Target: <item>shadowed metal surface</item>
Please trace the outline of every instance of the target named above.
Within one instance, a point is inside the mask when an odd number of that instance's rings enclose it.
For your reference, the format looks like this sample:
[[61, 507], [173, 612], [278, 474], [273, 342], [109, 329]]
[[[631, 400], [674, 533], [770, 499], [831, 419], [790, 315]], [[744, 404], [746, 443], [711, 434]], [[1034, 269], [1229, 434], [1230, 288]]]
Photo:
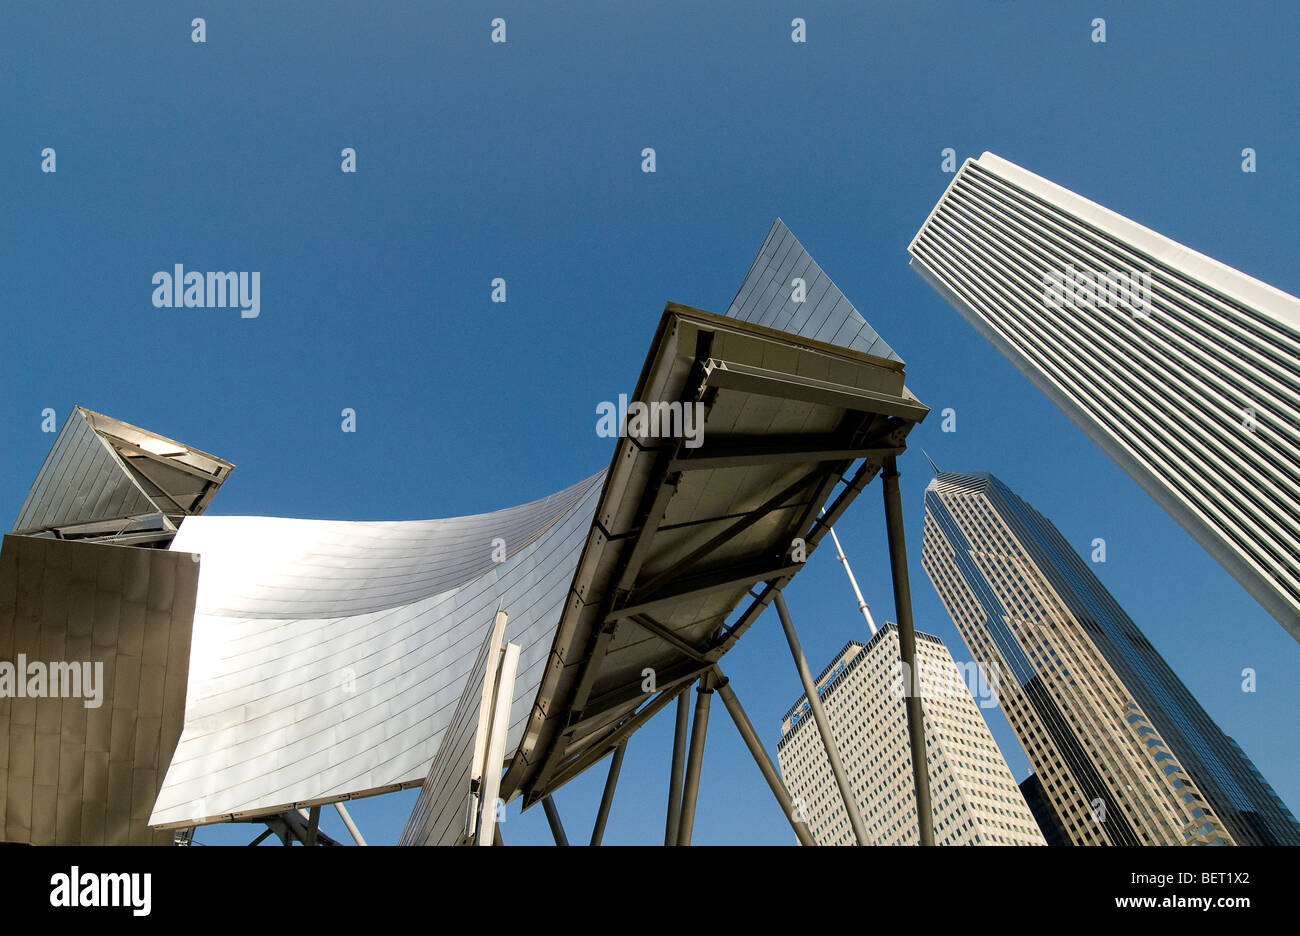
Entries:
[[173, 440], [78, 406], [74, 408], [56, 439], [25, 500], [12, 531], [16, 533], [52, 535], [61, 538], [111, 539], [120, 546], [133, 542], [167, 540], [183, 517], [203, 512], [234, 466], [230, 463]]
[[[526, 806], [544, 798], [622, 743], [686, 683], [709, 671], [751, 625], [889, 456], [902, 452], [906, 435], [929, 411], [905, 388], [902, 363], [729, 317], [669, 303], [651, 345], [633, 400], [656, 405], [701, 406], [705, 413], [702, 446], [689, 448], [681, 436], [632, 436], [619, 440], [574, 582], [525, 734], [501, 786], [504, 799], [524, 794]], [[748, 596], [752, 601], [732, 623], [726, 622]]]
[[[399, 840], [399, 845], [458, 845], [466, 840], [465, 830], [476, 735], [481, 707], [484, 703], [484, 681], [492, 650], [492, 630], [489, 628], [465, 682], [463, 690], [449, 725], [445, 731], [415, 806]], [[495, 809], [495, 804], [484, 804], [484, 809]]]
[[[391, 523], [346, 522], [204, 517], [185, 521], [172, 547], [202, 554], [186, 725], [151, 821], [158, 826], [183, 825], [281, 812], [288, 807], [395, 790], [423, 782], [498, 604], [511, 610], [507, 639], [523, 647], [515, 699], [516, 711], [527, 714], [580, 550], [589, 528], [602, 473], [527, 506], [472, 517]], [[493, 539], [505, 539], [506, 561], [492, 562]], [[507, 740], [513, 747], [523, 730], [521, 714]]]
[[87, 709], [85, 698], [0, 698], [0, 841], [39, 844], [171, 845], [171, 833], [149, 829], [148, 819], [165, 770], [181, 732], [198, 568], [191, 556], [182, 553], [6, 535], [0, 553], [0, 660], [14, 664], [22, 653], [28, 661], [103, 664], [100, 705]]

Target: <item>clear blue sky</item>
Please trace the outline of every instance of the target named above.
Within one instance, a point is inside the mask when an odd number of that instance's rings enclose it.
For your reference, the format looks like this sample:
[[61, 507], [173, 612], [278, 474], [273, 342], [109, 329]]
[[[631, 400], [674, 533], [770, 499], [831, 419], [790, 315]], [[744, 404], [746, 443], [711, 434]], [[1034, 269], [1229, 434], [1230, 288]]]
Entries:
[[[944, 146], [964, 157], [991, 150], [1290, 293], [1300, 293], [1296, 260], [1300, 6], [1277, 4], [1061, 2], [601, 4], [255, 3], [9, 3], [0, 8], [0, 432], [0, 509], [15, 514], [54, 437], [40, 432], [41, 410], [84, 405], [226, 457], [239, 465], [211, 512], [351, 519], [415, 519], [493, 510], [546, 494], [607, 465], [612, 443], [595, 435], [595, 404], [631, 390], [666, 300], [723, 312], [774, 217], [780, 216], [908, 365], [908, 386], [937, 413], [911, 437], [946, 470], [991, 470], [1052, 519], [1081, 552], [1099, 535], [1109, 548], [1098, 574], [1221, 726], [1236, 738], [1293, 810], [1300, 809], [1300, 647], [1191, 539], [907, 267], [906, 245], [951, 178], [939, 170]], [[709, 738], [695, 838], [700, 843], [786, 843], [793, 837], [720, 705]], [[606, 842], [661, 841], [672, 717], [665, 715], [632, 739]], [[800, 689], [776, 620], [762, 618], [724, 665], [773, 752], [782, 715]], [[814, 670], [865, 628], [829, 547], [788, 592]], [[189, 270], [260, 271], [261, 316], [245, 321], [235, 310], [153, 308], [151, 276], [180, 262]], [[838, 528], [877, 618], [893, 619], [879, 488], [872, 486]], [[941, 636], [960, 660], [967, 652], [919, 565], [924, 461], [915, 449], [902, 463], [918, 627]], [[410, 793], [352, 804], [372, 842], [394, 842], [415, 797]], [[599, 767], [556, 795], [574, 840], [586, 840], [604, 777]], [[506, 842], [548, 841], [541, 810], [509, 814]], [[993, 731], [1019, 780], [1028, 764], [1000, 715]], [[201, 830], [200, 842], [249, 841], [253, 830]], [[507, 19], [507, 44], [488, 42], [492, 17]], [[958, 432], [942, 434], [937, 410], [956, 408]], [[207, 18], [207, 43], [190, 42], [192, 16]], [[357, 149], [358, 173], [340, 172], [341, 148]], [[807, 19], [808, 43], [790, 42], [792, 17]], [[1258, 173], [1240, 172], [1241, 149], [1257, 149]], [[495, 276], [508, 280], [508, 303], [489, 302]], [[40, 173], [42, 148], [56, 148], [57, 174]], [[1107, 43], [1089, 41], [1095, 16], [1107, 18]], [[357, 410], [358, 432], [340, 432], [342, 408]], [[1241, 692], [1242, 668], [1258, 670], [1258, 692]], [[639, 171], [645, 146], [657, 149], [657, 173]]]

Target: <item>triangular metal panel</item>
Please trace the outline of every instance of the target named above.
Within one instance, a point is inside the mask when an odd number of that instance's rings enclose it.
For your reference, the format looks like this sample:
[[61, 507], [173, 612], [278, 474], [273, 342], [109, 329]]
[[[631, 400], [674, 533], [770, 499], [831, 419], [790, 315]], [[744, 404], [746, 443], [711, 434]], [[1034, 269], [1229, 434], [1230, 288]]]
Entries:
[[112, 448], [91, 426], [81, 408], [76, 407], [65, 423], [26, 498], [11, 533], [31, 533], [55, 527], [159, 512], [159, 508], [141, 489]]
[[[725, 314], [744, 321], [869, 354], [903, 364], [902, 360], [840, 291], [790, 231], [779, 217], [771, 227], [739, 290]], [[801, 278], [805, 285], [803, 301], [796, 301], [794, 278]]]

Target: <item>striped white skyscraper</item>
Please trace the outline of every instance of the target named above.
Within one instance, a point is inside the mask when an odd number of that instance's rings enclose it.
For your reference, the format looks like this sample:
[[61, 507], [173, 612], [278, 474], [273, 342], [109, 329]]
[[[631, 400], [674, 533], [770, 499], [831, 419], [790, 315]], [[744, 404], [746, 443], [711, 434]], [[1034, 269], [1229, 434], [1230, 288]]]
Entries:
[[[973, 679], [985, 705], [997, 703], [976, 672], [962, 673], [940, 638], [916, 632], [917, 676], [923, 701], [935, 841], [939, 845], [1046, 845], [1045, 839], [983, 719], [966, 683]], [[917, 845], [919, 838], [911, 757], [902, 686], [897, 625], [887, 622], [867, 644], [851, 640], [815, 681], [851, 786], [873, 845]], [[833, 777], [831, 767], [805, 695], [784, 716], [778, 750], [779, 767], [796, 809], [796, 817], [803, 816], [818, 845], [854, 845], [854, 834]]]
[[913, 267], [1106, 452], [1237, 579], [1299, 641], [1300, 626], [1300, 300], [1211, 259], [992, 154], [965, 162], [909, 247]]

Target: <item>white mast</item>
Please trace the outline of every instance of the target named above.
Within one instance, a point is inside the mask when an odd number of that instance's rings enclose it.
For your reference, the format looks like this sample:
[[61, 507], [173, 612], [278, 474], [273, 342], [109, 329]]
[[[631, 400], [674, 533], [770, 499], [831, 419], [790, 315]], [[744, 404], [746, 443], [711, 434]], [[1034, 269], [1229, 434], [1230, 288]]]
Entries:
[[[872, 635], [876, 635], [877, 629], [869, 609], [856, 580], [833, 527], [828, 527], [834, 542], [839, 560], [843, 565], [858, 602], [858, 606], [868, 625]], [[822, 514], [826, 513], [823, 508]]]

